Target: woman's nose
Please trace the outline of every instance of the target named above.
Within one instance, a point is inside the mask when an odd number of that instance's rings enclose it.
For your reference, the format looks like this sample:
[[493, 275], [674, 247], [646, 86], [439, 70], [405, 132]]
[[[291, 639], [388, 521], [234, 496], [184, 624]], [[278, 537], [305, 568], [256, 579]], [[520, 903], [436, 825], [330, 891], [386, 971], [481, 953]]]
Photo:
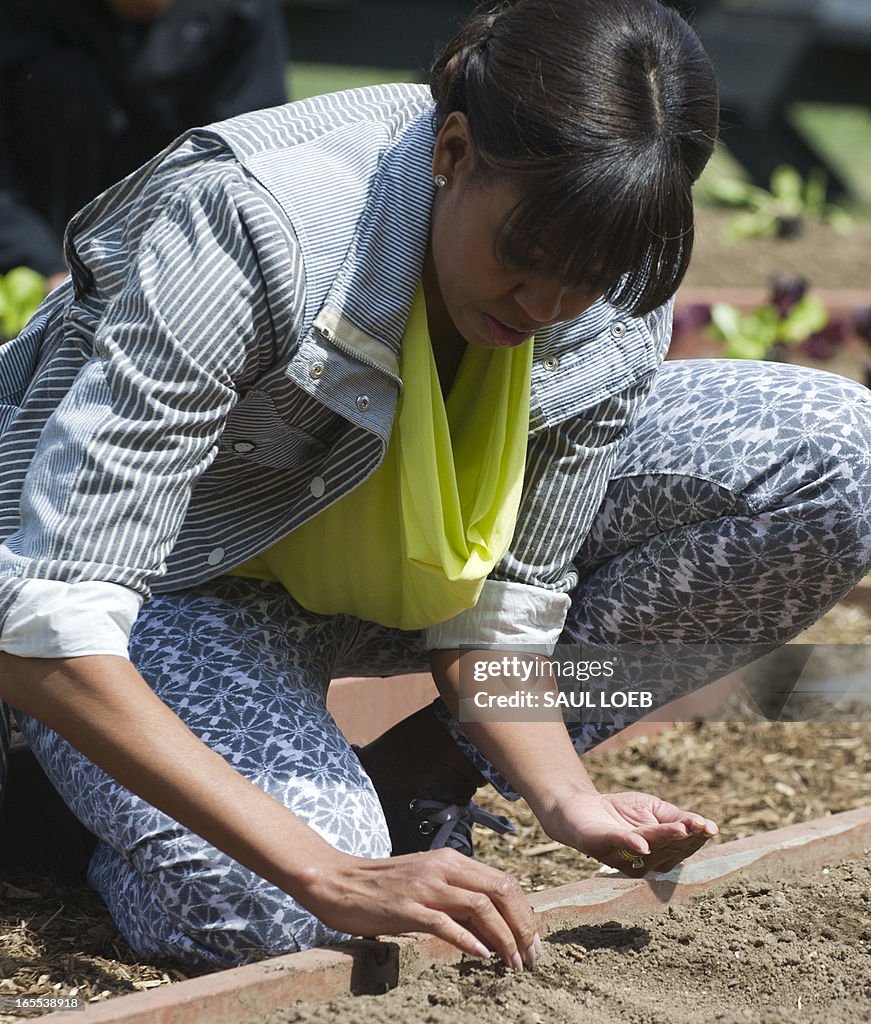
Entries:
[[525, 280], [515, 288], [515, 300], [529, 319], [541, 324], [556, 322], [560, 320], [567, 289], [557, 282], [541, 279]]
[[574, 319], [586, 311], [598, 298], [601, 293], [593, 289], [574, 288], [545, 278], [524, 280], [514, 290], [515, 299], [528, 318], [538, 324], [549, 324]]

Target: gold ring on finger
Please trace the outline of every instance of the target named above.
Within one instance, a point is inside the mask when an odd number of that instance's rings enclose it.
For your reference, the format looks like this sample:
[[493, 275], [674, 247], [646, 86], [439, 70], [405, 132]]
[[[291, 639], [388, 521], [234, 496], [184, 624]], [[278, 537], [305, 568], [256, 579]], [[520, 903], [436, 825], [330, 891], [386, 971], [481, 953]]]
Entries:
[[630, 862], [631, 869], [641, 869], [644, 865], [644, 859], [642, 855], [625, 849], [618, 850], [618, 855], [623, 859]]

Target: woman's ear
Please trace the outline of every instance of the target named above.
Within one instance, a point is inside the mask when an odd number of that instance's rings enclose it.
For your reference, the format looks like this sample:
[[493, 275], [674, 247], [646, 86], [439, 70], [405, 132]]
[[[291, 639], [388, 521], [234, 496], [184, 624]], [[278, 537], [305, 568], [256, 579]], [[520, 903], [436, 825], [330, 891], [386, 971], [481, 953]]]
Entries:
[[467, 116], [459, 111], [453, 111], [447, 117], [437, 135], [433, 152], [432, 167], [433, 176], [444, 175], [448, 182], [452, 183], [472, 170], [474, 163], [473, 145]]

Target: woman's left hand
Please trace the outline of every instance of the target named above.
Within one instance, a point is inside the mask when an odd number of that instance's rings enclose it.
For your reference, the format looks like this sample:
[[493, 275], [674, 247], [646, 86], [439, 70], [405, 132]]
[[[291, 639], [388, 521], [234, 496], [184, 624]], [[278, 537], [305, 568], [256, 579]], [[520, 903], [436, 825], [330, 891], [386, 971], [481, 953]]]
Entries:
[[697, 850], [719, 830], [712, 820], [642, 792], [624, 792], [612, 794], [582, 793], [563, 801], [540, 822], [551, 837], [633, 877], [641, 877], [650, 871], [667, 872]]
[[[637, 878], [652, 870], [668, 871], [719, 831], [714, 821], [639, 791], [604, 795], [596, 791], [559, 715], [544, 721], [474, 721], [460, 712], [460, 663], [465, 659], [471, 674], [476, 658], [488, 658], [488, 652], [430, 651], [431, 668], [438, 690], [454, 717], [461, 721], [468, 737], [526, 800], [549, 837]], [[517, 678], [506, 674], [504, 683], [517, 686]], [[534, 669], [540, 656], [528, 655]]]

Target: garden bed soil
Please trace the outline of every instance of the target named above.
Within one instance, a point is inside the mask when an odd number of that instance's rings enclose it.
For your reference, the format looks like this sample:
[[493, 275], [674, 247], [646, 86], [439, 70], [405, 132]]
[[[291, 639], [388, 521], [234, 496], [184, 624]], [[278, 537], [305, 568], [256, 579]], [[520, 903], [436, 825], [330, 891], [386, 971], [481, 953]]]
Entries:
[[697, 212], [697, 224], [693, 259], [684, 283], [688, 286], [747, 287], [766, 287], [769, 274], [776, 272], [796, 274], [806, 278], [815, 289], [864, 289], [871, 296], [871, 222], [857, 219], [847, 235], [837, 234], [828, 224], [810, 223], [798, 237], [786, 239], [760, 238], [737, 243], [724, 243], [723, 232], [733, 214], [723, 210], [700, 208]]
[[731, 884], [724, 891], [691, 899], [652, 917], [566, 929], [548, 935], [536, 968], [518, 975], [497, 964], [467, 960], [457, 965], [432, 967], [419, 977], [383, 995], [346, 997], [319, 1004], [295, 1004], [265, 1017], [263, 1024], [418, 1024], [467, 1024], [472, 1020], [494, 1024], [700, 1024], [776, 1024], [800, 1020], [806, 1024], [868, 1024], [871, 1007], [871, 856], [861, 861], [838, 863], [797, 881], [758, 878]]

